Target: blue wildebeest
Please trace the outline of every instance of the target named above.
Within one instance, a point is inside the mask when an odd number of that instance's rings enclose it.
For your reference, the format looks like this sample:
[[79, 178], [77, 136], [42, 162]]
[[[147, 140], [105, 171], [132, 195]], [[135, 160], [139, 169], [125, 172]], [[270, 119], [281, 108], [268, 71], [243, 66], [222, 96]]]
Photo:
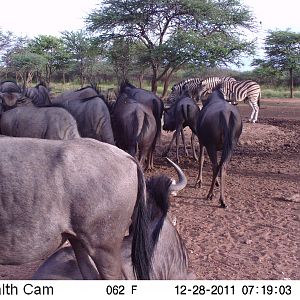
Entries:
[[[125, 233], [128, 229], [132, 235], [132, 253], [131, 257], [134, 271], [138, 279], [150, 279], [151, 259], [155, 244], [149, 233], [149, 209], [144, 176], [139, 165], [130, 155], [114, 146], [91, 139], [79, 139], [60, 141], [24, 138], [2, 137], [0, 141], [0, 176], [1, 180], [0, 191], [0, 264], [20, 264], [48, 257], [67, 240], [71, 243], [83, 279], [121, 279], [121, 247]], [[169, 185], [169, 192], [183, 188], [184, 182]], [[159, 197], [160, 193], [154, 190], [150, 196]], [[158, 222], [157, 232], [161, 231], [162, 222]], [[92, 265], [90, 257], [94, 263], [96, 268]]]
[[[147, 181], [148, 203], [150, 210], [150, 217], [149, 232], [155, 241], [157, 240], [152, 259], [152, 267], [150, 273], [150, 279], [170, 280], [196, 279], [188, 270], [188, 262], [187, 251], [183, 242], [176, 229], [171, 222], [170, 218], [167, 214], [169, 205], [168, 194], [171, 186], [170, 179], [164, 176], [152, 177]], [[33, 279], [82, 279], [75, 257], [74, 253], [71, 247], [63, 247], [45, 261], [33, 275]], [[132, 266], [131, 259], [132, 252], [131, 248], [132, 242], [132, 232], [123, 239], [122, 248], [122, 278], [128, 280], [132, 280], [136, 279]], [[179, 176], [179, 182], [182, 182], [181, 189], [185, 186], [186, 180], [181, 170], [171, 162], [176, 169]], [[159, 227], [159, 222], [163, 222], [163, 226]], [[161, 228], [160, 232], [157, 231], [157, 227]]]
[[39, 107], [50, 105], [51, 105], [51, 102], [48, 88], [46, 87], [44, 83], [39, 83], [34, 87], [26, 88], [23, 92], [25, 100], [26, 99], [31, 99], [33, 105]]
[[137, 101], [125, 92], [121, 91], [113, 108], [112, 117], [112, 123], [114, 135], [116, 141], [116, 145], [138, 159], [143, 166], [146, 163], [145, 169], [151, 169], [151, 157], [157, 131], [156, 121], [151, 109], [147, 106]]
[[52, 99], [51, 100], [54, 106], [61, 106], [70, 112], [76, 120], [77, 122], [79, 132], [82, 137], [87, 137], [96, 139], [100, 141], [114, 145], [115, 143], [111, 123], [110, 113], [106, 104], [97, 91], [91, 87], [86, 87], [76, 91], [66, 91]]
[[156, 95], [152, 92], [141, 88], [136, 87], [127, 81], [124, 81], [120, 87], [120, 93], [124, 92], [130, 97], [151, 109], [156, 122], [156, 132], [151, 149], [150, 162], [149, 168], [153, 168], [153, 154], [156, 145], [160, 137], [161, 133], [161, 121], [163, 113], [164, 105], [162, 100]]
[[28, 137], [44, 139], [71, 139], [80, 137], [78, 130], [76, 121], [70, 113], [63, 108], [55, 107], [41, 107], [24, 106], [11, 109], [2, 113], [0, 119], [0, 133], [6, 135], [16, 137]]
[[167, 155], [175, 138], [176, 138], [176, 156], [178, 164], [179, 162], [179, 137], [181, 133], [183, 144], [184, 144], [185, 154], [188, 155], [188, 154], [185, 142], [183, 129], [188, 125], [192, 132], [191, 139], [191, 143], [193, 156], [197, 161], [197, 157], [194, 146], [194, 136], [196, 133], [197, 118], [200, 111], [200, 108], [194, 100], [190, 98], [188, 90], [184, 90], [182, 94], [176, 97], [174, 101], [169, 108], [164, 110], [163, 121], [163, 129], [167, 131], [175, 131], [172, 138], [170, 143], [167, 147], [163, 153], [163, 157]]
[[[205, 147], [212, 163], [213, 174], [211, 186], [207, 198], [212, 200], [214, 184], [215, 185], [218, 173], [220, 172], [220, 199], [221, 207], [226, 208], [224, 192], [225, 175], [226, 169], [238, 140], [242, 131], [242, 122], [240, 114], [236, 107], [227, 102], [218, 88], [208, 98], [199, 114], [197, 122], [197, 134], [200, 146], [199, 171], [196, 184], [201, 186], [202, 180], [202, 172], [204, 156], [204, 147]], [[217, 161], [217, 151], [222, 151], [220, 162]]]

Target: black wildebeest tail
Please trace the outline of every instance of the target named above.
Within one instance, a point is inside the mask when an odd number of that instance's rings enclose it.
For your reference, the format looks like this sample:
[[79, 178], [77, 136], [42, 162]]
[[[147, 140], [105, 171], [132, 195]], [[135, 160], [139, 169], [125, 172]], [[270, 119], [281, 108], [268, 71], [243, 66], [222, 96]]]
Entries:
[[151, 203], [148, 204], [152, 206], [150, 209], [150, 220], [157, 218], [158, 220], [154, 229], [151, 235], [152, 237], [153, 247], [157, 243], [159, 235], [161, 230], [169, 208], [169, 201], [170, 187], [172, 183], [171, 179], [164, 175], [152, 177], [146, 181], [147, 190]]
[[141, 123], [141, 118], [139, 118], [136, 111], [135, 118], [137, 123], [136, 128], [137, 126], [137, 143], [139, 143], [141, 139], [142, 140], [144, 136], [147, 132], [148, 127], [149, 129], [150, 124], [149, 119], [147, 114], [143, 113], [143, 120]]
[[230, 113], [229, 118], [227, 123], [224, 113], [220, 112], [220, 124], [224, 131], [224, 140], [220, 163], [219, 166], [221, 168], [223, 164], [229, 161], [232, 155], [233, 149], [236, 143], [235, 137], [234, 137], [236, 133], [235, 130], [236, 119], [235, 115], [231, 112]]
[[153, 99], [152, 101], [153, 105], [153, 113], [157, 126], [157, 130], [155, 138], [155, 145], [161, 134], [161, 121], [164, 108], [164, 105], [162, 101], [159, 102], [159, 103], [155, 100], [157, 99]]
[[132, 242], [132, 249], [131, 256], [133, 268], [135, 274], [137, 279], [145, 280], [150, 279], [151, 263], [151, 259], [154, 246], [149, 232], [149, 217], [147, 208], [146, 195], [146, 185], [143, 173], [138, 163], [137, 164], [138, 188], [137, 196], [137, 200], [135, 205], [134, 212], [132, 218], [132, 223], [130, 227], [130, 234], [131, 232], [133, 237]]

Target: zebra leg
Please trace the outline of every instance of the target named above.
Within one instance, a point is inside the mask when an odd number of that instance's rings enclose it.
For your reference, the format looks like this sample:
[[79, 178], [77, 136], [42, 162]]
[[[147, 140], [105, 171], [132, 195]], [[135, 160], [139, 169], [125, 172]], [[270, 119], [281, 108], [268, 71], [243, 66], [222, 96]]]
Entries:
[[259, 111], [259, 107], [256, 101], [253, 103], [254, 112], [255, 110], [253, 118], [253, 123], [257, 122], [258, 115]]
[[199, 169], [197, 179], [195, 185], [196, 188], [202, 186], [202, 173], [203, 169], [204, 155], [204, 146], [199, 143], [200, 148], [200, 152], [198, 161], [199, 165]]
[[249, 100], [248, 102], [250, 107], [252, 108], [252, 112], [250, 117], [249, 122], [253, 123], [254, 122], [255, 110], [254, 106], [252, 102], [252, 101]]

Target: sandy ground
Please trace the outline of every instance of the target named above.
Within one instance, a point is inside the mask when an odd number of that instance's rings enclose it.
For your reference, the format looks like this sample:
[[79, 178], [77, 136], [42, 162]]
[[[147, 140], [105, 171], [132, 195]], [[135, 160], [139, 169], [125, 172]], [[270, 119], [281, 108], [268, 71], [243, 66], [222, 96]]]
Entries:
[[[191, 158], [185, 158], [181, 147], [182, 159], [180, 164], [188, 178], [188, 184], [184, 191], [180, 192], [177, 197], [171, 197], [171, 213], [177, 224], [177, 228], [185, 242], [189, 253], [190, 268], [196, 273], [198, 279], [300, 279], [300, 100], [282, 99], [263, 100], [258, 123], [254, 124], [245, 123], [250, 113], [250, 109], [245, 103], [238, 106], [245, 122], [240, 142], [235, 151], [228, 169], [225, 189], [226, 201], [229, 209], [219, 209], [218, 196], [218, 188], [212, 201], [206, 200], [211, 178], [211, 163], [206, 159], [204, 170], [204, 183], [201, 189], [194, 188], [199, 165]], [[29, 279], [40, 262], [18, 266], [0, 266], [0, 279]], [[146, 174], [147, 177], [156, 174], [167, 174], [175, 178], [175, 173], [165, 160], [159, 155], [171, 138], [171, 133], [163, 133], [162, 139], [156, 150], [155, 163], [156, 167], [155, 171]], [[174, 149], [170, 152], [169, 157], [175, 159]], [[187, 136], [190, 131], [186, 129]]]

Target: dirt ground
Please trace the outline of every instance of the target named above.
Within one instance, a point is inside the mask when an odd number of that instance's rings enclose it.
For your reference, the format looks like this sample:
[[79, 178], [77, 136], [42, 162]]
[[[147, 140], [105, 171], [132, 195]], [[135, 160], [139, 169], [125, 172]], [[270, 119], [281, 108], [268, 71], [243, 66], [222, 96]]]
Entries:
[[[204, 169], [204, 183], [201, 189], [194, 188], [199, 165], [191, 158], [182, 157], [180, 165], [188, 177], [188, 184], [184, 191], [180, 192], [177, 197], [171, 197], [171, 213], [176, 223], [177, 228], [185, 242], [189, 253], [190, 268], [194, 271], [198, 279], [206, 280], [215, 279], [258, 279], [262, 280], [279, 279], [300, 279], [300, 99], [263, 99], [259, 116], [259, 123], [255, 124], [246, 123], [250, 112], [250, 106], [241, 103], [238, 107], [245, 122], [239, 145], [236, 148], [228, 169], [225, 190], [227, 209], [219, 208], [217, 187], [213, 200], [206, 200], [211, 178], [211, 165], [206, 157]], [[21, 266], [0, 266], [0, 279], [29, 279], [39, 263], [32, 263]], [[163, 133], [162, 140], [156, 151], [155, 162], [156, 167], [155, 171], [146, 174], [147, 177], [156, 174], [167, 174], [175, 178], [175, 173], [165, 159], [159, 156], [171, 137], [171, 133]], [[174, 148], [169, 155], [170, 159], [175, 159]]]

